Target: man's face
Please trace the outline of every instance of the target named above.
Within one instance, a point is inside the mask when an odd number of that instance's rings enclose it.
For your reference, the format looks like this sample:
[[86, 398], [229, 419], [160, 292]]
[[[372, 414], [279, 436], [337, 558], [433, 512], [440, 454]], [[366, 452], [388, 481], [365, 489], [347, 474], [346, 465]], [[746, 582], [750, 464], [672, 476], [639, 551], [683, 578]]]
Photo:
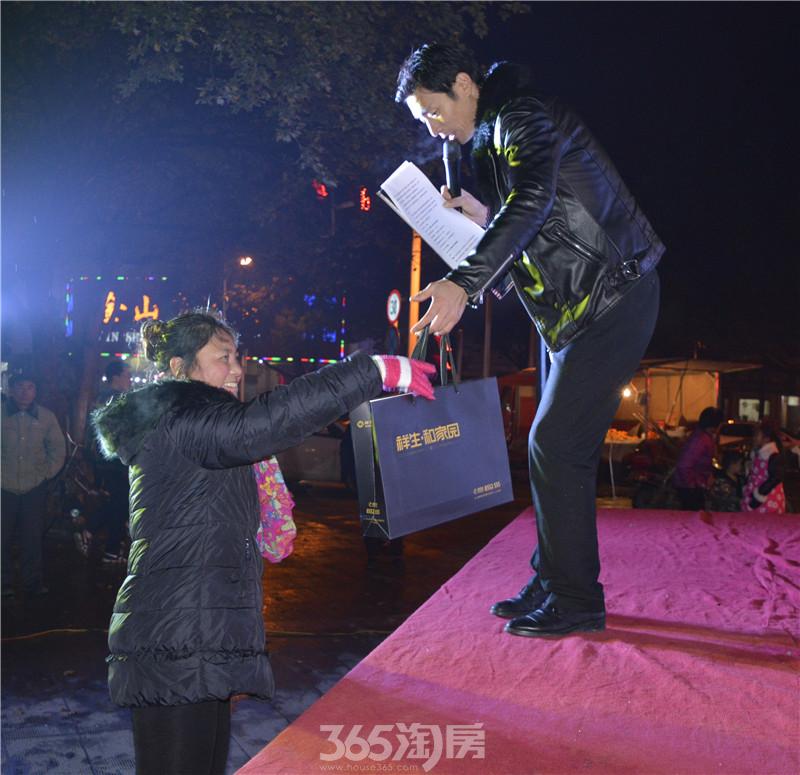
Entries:
[[470, 77], [463, 73], [459, 73], [453, 85], [453, 97], [444, 92], [433, 92], [419, 87], [406, 99], [406, 103], [414, 118], [425, 124], [431, 136], [443, 139], [454, 139], [463, 144], [467, 143], [474, 133], [479, 90]]
[[23, 380], [15, 383], [11, 389], [11, 395], [19, 408], [24, 410], [28, 408], [34, 401], [36, 397], [36, 387], [35, 383], [29, 380]]
[[127, 392], [131, 387], [131, 374], [130, 370], [127, 366], [123, 371], [111, 380], [111, 387], [122, 392]]

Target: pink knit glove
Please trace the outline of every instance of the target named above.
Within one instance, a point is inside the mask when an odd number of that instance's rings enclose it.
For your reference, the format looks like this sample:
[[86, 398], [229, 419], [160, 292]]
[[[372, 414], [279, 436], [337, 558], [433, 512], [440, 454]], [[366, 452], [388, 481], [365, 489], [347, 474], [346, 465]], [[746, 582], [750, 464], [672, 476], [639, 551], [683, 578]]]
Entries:
[[436, 367], [432, 364], [399, 356], [375, 355], [371, 357], [380, 371], [384, 391], [409, 392], [413, 394], [430, 400], [434, 400], [434, 393], [430, 378], [436, 373]]

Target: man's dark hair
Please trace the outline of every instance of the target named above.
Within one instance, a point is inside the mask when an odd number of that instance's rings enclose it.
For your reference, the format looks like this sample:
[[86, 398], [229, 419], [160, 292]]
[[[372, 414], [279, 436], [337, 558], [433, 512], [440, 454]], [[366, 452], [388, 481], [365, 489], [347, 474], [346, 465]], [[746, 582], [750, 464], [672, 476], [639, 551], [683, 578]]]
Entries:
[[21, 371], [11, 373], [8, 379], [9, 388], [24, 382], [30, 382], [36, 385], [38, 381], [35, 375], [30, 372]]
[[478, 84], [480, 77], [479, 69], [471, 53], [460, 46], [453, 44], [434, 43], [422, 45], [410, 54], [403, 63], [398, 75], [395, 102], [402, 103], [419, 87], [432, 92], [443, 92], [452, 98], [454, 94], [452, 87], [459, 72], [464, 72]]
[[724, 418], [723, 413], [717, 407], [709, 406], [702, 410], [698, 422], [698, 427], [704, 429], [715, 428], [721, 424]]
[[121, 360], [113, 360], [106, 366], [105, 373], [106, 380], [110, 383], [114, 378], [120, 376], [127, 369], [129, 369], [129, 365]]
[[723, 471], [727, 471], [730, 466], [736, 463], [741, 462], [745, 459], [741, 452], [734, 450], [728, 450], [723, 453], [721, 461], [721, 467]]

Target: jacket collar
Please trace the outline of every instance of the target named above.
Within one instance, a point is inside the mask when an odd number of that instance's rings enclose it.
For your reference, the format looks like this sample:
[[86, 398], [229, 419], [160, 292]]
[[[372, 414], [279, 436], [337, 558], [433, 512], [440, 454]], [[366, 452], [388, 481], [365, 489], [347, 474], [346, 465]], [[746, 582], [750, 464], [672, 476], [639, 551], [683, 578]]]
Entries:
[[476, 114], [476, 125], [494, 121], [501, 108], [508, 102], [519, 97], [534, 95], [532, 79], [530, 72], [526, 67], [505, 61], [495, 62], [489, 69], [480, 84], [480, 90]]
[[476, 128], [473, 138], [472, 154], [479, 156], [492, 147], [495, 120], [502, 107], [512, 100], [523, 96], [532, 96], [534, 92], [531, 75], [527, 67], [504, 61], [493, 64], [488, 70], [481, 83], [476, 115]]
[[763, 460], [767, 460], [773, 455], [779, 452], [777, 445], [771, 441], [759, 448], [758, 452], [758, 456]]
[[39, 413], [38, 406], [36, 402], [31, 403], [25, 410], [19, 407], [13, 398], [8, 398], [6, 404], [6, 413], [8, 417], [20, 413], [26, 413], [35, 419], [39, 419]]
[[223, 389], [212, 387], [202, 382], [189, 380], [166, 379], [119, 395], [92, 413], [92, 421], [103, 455], [109, 459], [118, 458], [126, 465], [139, 451], [146, 438], [157, 426], [164, 415], [179, 406], [184, 407], [195, 406], [217, 401], [239, 402], [236, 398]]

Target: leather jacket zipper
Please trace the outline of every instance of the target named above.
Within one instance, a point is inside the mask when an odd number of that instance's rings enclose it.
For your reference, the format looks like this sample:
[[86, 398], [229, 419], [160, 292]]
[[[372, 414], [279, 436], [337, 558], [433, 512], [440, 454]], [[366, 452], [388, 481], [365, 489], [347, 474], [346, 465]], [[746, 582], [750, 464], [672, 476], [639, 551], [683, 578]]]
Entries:
[[488, 155], [492, 163], [493, 175], [493, 179], [495, 184], [495, 188], [498, 196], [499, 202], [499, 209], [503, 209], [504, 201], [502, 194], [500, 190], [498, 173], [496, 168], [496, 164], [493, 153], [490, 151]]
[[560, 242], [567, 247], [571, 249], [585, 259], [592, 261], [602, 261], [603, 259], [601, 255], [574, 237], [566, 233], [561, 228], [557, 227], [552, 229], [550, 233]]
[[[502, 262], [499, 269], [493, 273], [480, 292], [479, 298], [482, 304], [484, 292], [494, 286], [498, 279], [508, 271], [510, 265], [513, 261], [514, 256], [512, 253]], [[499, 206], [498, 213], [504, 205], [504, 201], [499, 184], [499, 178], [493, 153], [490, 150], [488, 154], [492, 164], [493, 178], [499, 202]]]

